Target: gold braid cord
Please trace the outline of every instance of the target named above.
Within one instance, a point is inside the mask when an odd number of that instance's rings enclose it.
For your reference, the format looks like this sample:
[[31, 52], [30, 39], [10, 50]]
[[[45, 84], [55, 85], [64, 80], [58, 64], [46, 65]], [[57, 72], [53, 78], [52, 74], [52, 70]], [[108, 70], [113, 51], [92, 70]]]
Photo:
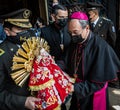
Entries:
[[47, 51], [49, 52], [49, 47], [47, 42], [42, 38], [34, 37], [30, 37], [32, 38], [27, 39], [27, 41], [22, 44], [21, 48], [19, 48], [16, 54], [15, 56], [14, 54], [13, 60], [12, 71], [11, 76], [12, 78], [18, 86], [22, 86], [28, 78], [30, 74], [30, 73], [32, 70], [33, 62], [36, 56], [38, 56], [41, 49], [43, 48]]

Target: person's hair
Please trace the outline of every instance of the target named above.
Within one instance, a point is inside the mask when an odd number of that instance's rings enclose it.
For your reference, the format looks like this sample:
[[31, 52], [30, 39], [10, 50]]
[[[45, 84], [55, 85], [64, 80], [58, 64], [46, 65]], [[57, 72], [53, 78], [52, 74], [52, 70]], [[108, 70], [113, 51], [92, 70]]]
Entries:
[[[79, 22], [83, 30], [87, 25], [89, 25], [89, 21], [85, 20], [79, 20]], [[71, 21], [73, 19], [69, 18], [68, 21]]]
[[56, 4], [58, 5], [54, 5], [52, 9], [52, 14], [53, 14], [57, 15], [58, 14], [58, 10], [61, 10], [66, 11], [68, 9], [66, 7], [60, 4]]
[[37, 17], [36, 23], [38, 21], [43, 24], [44, 24], [44, 20], [40, 17]]
[[87, 25], [89, 25], [89, 21], [85, 20], [79, 20], [79, 22], [83, 30]]
[[13, 25], [12, 24], [8, 22], [4, 22], [4, 23], [3, 27], [6, 28], [13, 29], [11, 28], [15, 26]]
[[98, 8], [96, 9], [90, 10], [99, 15], [100, 13], [100, 9]]

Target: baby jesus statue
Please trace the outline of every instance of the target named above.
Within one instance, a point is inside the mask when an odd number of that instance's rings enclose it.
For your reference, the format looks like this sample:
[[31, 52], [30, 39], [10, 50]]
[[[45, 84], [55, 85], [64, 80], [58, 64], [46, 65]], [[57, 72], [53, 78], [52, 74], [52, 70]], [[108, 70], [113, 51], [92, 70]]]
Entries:
[[61, 110], [61, 104], [65, 102], [66, 98], [72, 91], [72, 85], [73, 81], [67, 74], [63, 72], [60, 68], [55, 62], [52, 56], [48, 53], [47, 48], [48, 50], [47, 43], [41, 38], [29, 38], [24, 44], [23, 42], [22, 48], [19, 49], [17, 53], [14, 57], [13, 59], [13, 63], [12, 70], [15, 71], [12, 75], [11, 75], [13, 79], [18, 86], [22, 86], [28, 77], [29, 77], [29, 83], [28, 85], [31, 91], [32, 95], [34, 94], [34, 96], [40, 99], [40, 101], [35, 103], [38, 109], [39, 110]]

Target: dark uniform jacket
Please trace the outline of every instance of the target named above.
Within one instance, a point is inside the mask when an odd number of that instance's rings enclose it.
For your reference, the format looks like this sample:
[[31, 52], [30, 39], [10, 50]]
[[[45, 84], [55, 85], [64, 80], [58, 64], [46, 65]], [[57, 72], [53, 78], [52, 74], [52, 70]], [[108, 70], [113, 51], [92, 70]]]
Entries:
[[[120, 62], [118, 58], [113, 50], [103, 39], [98, 36], [100, 35], [95, 35], [92, 33], [89, 34], [88, 40], [82, 51], [81, 58], [80, 62], [78, 66], [77, 73], [76, 73], [78, 77], [79, 81], [79, 82], [74, 84], [74, 91], [72, 100], [71, 109], [69, 110], [79, 110], [77, 109], [84, 110], [93, 110], [93, 97], [94, 93], [102, 88], [104, 88], [103, 87], [105, 83], [116, 79], [117, 78], [117, 74], [116, 74], [120, 69]], [[77, 48], [75, 44], [72, 44], [70, 48], [68, 59], [68, 69], [67, 73], [72, 77], [75, 72], [75, 52]], [[106, 110], [108, 110], [107, 108]]]
[[71, 39], [70, 40], [70, 35], [68, 33], [67, 26], [63, 28], [63, 41], [64, 49], [62, 50], [60, 46], [61, 42], [60, 30], [55, 27], [54, 23], [50, 25], [41, 29], [41, 35], [44, 39], [45, 37], [45, 39], [48, 43], [50, 47], [50, 54], [55, 57], [56, 64], [57, 62], [58, 64], [62, 69], [62, 66], [64, 66], [60, 64], [63, 60], [64, 62], [64, 59], [66, 55], [66, 53], [68, 49]]
[[1, 44], [0, 45], [0, 110], [25, 110], [25, 106], [24, 108], [26, 98], [29, 94], [29, 93], [28, 89], [27, 84], [23, 85], [23, 87], [18, 87], [11, 78], [10, 73], [11, 75], [11, 67], [13, 62], [12, 61], [14, 55], [18, 49], [18, 48], [17, 44], [15, 44], [11, 42], [6, 38], [6, 40]]
[[101, 17], [100, 17], [98, 21], [93, 30], [93, 32], [98, 34], [104, 39], [113, 47], [115, 47], [116, 39], [116, 34], [114, 25], [112, 21], [108, 19]]

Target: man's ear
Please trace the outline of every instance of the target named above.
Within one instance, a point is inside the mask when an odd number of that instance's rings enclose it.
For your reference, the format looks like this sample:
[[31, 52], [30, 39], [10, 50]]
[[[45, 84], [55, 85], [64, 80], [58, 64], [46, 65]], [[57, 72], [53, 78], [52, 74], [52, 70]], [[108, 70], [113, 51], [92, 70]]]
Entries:
[[87, 30], [91, 28], [90, 27], [88, 24], [86, 27]]
[[52, 21], [55, 21], [55, 14], [51, 14]]
[[10, 36], [10, 29], [8, 28], [4, 28], [4, 30], [7, 36]]

